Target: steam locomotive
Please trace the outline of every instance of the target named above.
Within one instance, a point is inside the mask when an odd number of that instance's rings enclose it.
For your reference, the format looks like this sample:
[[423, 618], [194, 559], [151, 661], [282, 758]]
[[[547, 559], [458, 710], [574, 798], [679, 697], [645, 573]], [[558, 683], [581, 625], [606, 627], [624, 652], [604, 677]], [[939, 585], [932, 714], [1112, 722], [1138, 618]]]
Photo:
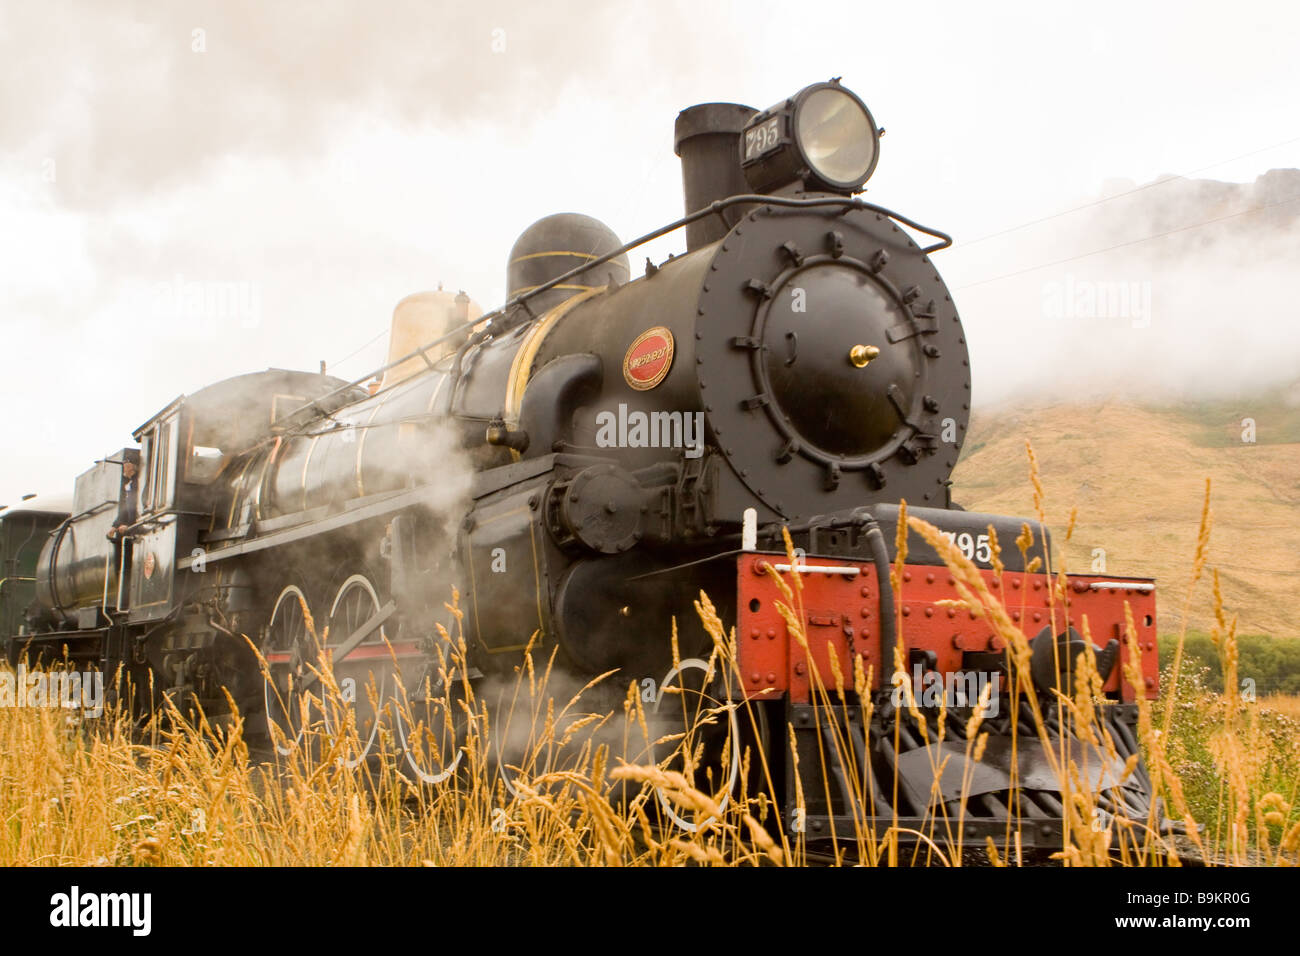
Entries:
[[[710, 645], [693, 605], [704, 590], [736, 632], [740, 688], [777, 731], [759, 741], [809, 839], [845, 832], [856, 812], [916, 826], [938, 793], [953, 814], [963, 799], [970, 838], [1002, 834], [1015, 799], [1026, 845], [1060, 846], [1064, 808], [1022, 702], [985, 721], [992, 737], [982, 762], [967, 766], [961, 733], [973, 699], [947, 707], [951, 731], [942, 745], [895, 721], [891, 679], [897, 654], [911, 673], [947, 680], [1007, 672], [1007, 657], [987, 621], [952, 604], [956, 583], [936, 551], [913, 534], [897, 590], [890, 582], [900, 501], [955, 542], [991, 582], [998, 553], [1014, 618], [1034, 647], [1034, 679], [1046, 701], [1066, 665], [1089, 646], [1095, 654], [1120, 762], [1137, 751], [1135, 695], [1156, 695], [1154, 582], [1146, 579], [1069, 575], [1070, 619], [1089, 618], [1090, 646], [1054, 607], [1052, 542], [1041, 528], [1028, 552], [1017, 546], [1024, 519], [965, 511], [952, 501], [951, 482], [971, 412], [969, 357], [961, 319], [931, 256], [952, 240], [859, 196], [877, 164], [881, 131], [862, 100], [836, 80], [814, 84], [764, 111], [725, 102], [688, 107], [675, 120], [687, 215], [629, 244], [585, 215], [549, 215], [524, 231], [509, 254], [507, 304], [485, 316], [464, 294], [420, 293], [398, 306], [385, 368], [349, 383], [325, 374], [274, 369], [222, 381], [175, 400], [131, 433], [135, 442], [78, 477], [71, 509], [0, 511], [6, 560], [23, 564], [26, 590], [0, 592], [10, 658], [66, 658], [128, 676], [145, 714], [165, 695], [222, 714], [228, 692], [249, 719], [292, 726], [295, 716], [283, 703], [317, 658], [305, 614], [323, 631], [336, 675], [417, 687], [435, 665], [450, 586], [460, 588], [472, 681], [513, 672], [532, 634], [572, 674], [664, 679], [703, 669]], [[826, 792], [795, 795], [793, 761], [814, 767], [825, 748], [809, 654], [821, 675], [870, 673], [869, 702], [850, 692], [841, 718], [857, 773], [839, 768]], [[783, 598], [771, 572], [792, 573], [781, 529], [788, 529], [803, 582], [805, 653], [775, 606]], [[1142, 768], [1109, 791], [1109, 812], [1144, 820], [1151, 800]], [[631, 276], [628, 252], [683, 227], [687, 250]], [[117, 541], [106, 537], [121, 508], [125, 461], [139, 467], [138, 518]], [[1136, 620], [1144, 687], [1121, 679], [1126, 603]], [[363, 694], [356, 703], [364, 752], [386, 718]], [[855, 807], [847, 776], [880, 781], [866, 807]], [[444, 772], [410, 758], [422, 779], [441, 780]], [[669, 634], [679, 625], [677, 663]]]

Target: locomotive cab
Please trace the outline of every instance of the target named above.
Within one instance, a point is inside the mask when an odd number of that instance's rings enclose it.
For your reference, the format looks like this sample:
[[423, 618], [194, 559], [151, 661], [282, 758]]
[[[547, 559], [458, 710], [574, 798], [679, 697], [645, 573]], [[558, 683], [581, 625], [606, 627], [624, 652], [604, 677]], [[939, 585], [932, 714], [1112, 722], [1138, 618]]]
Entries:
[[178, 543], [179, 522], [182, 516], [192, 519], [184, 523], [192, 538], [193, 517], [177, 506], [177, 467], [181, 422], [188, 417], [183, 399], [177, 399], [135, 431], [133, 438], [141, 445], [141, 456], [137, 522], [127, 530], [132, 537], [129, 568], [124, 571], [123, 578], [132, 620], [151, 620], [164, 615], [169, 609], [172, 592], [172, 570]]
[[[230, 475], [232, 462], [243, 461], [245, 469], [252, 459], [245, 453], [259, 444], [278, 444], [279, 438], [268, 438], [273, 425], [297, 409], [336, 391], [343, 383], [326, 375], [275, 369], [229, 378], [189, 396], [179, 397], [133, 432], [141, 447], [139, 518], [132, 530], [134, 545], [127, 581], [132, 622], [157, 620], [171, 612], [184, 593], [176, 593], [176, 564], [182, 557], [194, 561], [190, 570], [200, 574], [207, 535], [219, 524], [248, 525], [260, 495], [238, 499], [229, 489], [244, 479], [244, 473]], [[337, 403], [358, 397], [353, 391], [333, 399]]]

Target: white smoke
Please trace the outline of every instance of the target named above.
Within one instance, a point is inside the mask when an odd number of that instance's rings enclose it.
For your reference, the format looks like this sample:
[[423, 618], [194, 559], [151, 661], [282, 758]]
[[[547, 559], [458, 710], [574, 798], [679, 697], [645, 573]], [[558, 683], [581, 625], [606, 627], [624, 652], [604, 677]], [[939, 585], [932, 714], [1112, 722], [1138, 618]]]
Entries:
[[970, 247], [955, 247], [949, 278], [968, 333], [976, 406], [1027, 397], [1066, 402], [1110, 397], [1166, 401], [1221, 396], [1300, 380], [1300, 217], [1300, 170], [1274, 170], [1249, 184], [1177, 180], [1126, 194], [1088, 209]]

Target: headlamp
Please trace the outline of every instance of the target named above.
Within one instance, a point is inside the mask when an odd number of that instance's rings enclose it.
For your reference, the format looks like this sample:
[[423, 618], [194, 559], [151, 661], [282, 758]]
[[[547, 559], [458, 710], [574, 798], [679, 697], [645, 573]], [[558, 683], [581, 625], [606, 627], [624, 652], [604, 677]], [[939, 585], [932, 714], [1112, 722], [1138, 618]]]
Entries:
[[769, 193], [799, 181], [809, 190], [850, 194], [857, 192], [873, 172], [879, 155], [879, 134], [870, 112], [860, 98], [834, 80], [809, 86], [791, 98], [758, 114], [744, 129], [741, 136], [741, 164], [747, 183], [756, 193]]

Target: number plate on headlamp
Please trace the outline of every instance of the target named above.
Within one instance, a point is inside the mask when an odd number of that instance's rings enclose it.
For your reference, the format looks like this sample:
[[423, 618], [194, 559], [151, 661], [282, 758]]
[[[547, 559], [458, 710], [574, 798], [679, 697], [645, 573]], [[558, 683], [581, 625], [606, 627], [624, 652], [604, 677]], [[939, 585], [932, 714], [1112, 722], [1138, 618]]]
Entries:
[[781, 143], [781, 118], [778, 114], [756, 125], [748, 128], [744, 131], [744, 151], [743, 162], [749, 162], [777, 148]]

